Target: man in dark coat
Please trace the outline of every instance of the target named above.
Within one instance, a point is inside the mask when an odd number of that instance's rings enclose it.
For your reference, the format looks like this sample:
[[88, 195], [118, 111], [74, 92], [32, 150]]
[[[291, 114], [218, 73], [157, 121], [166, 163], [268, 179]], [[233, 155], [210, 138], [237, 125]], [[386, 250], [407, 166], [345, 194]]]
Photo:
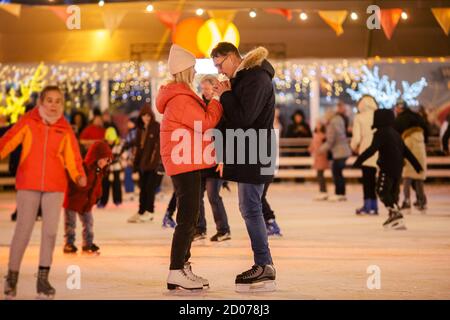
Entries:
[[[275, 167], [276, 147], [275, 135], [273, 129], [275, 106], [275, 95], [272, 80], [274, 73], [274, 68], [266, 59], [269, 53], [265, 48], [259, 47], [249, 52], [246, 56], [242, 58], [237, 48], [231, 43], [221, 42], [213, 49], [211, 56], [218, 72], [227, 76], [230, 81], [222, 81], [217, 83], [213, 91], [219, 96], [224, 112], [224, 126], [226, 130], [226, 151], [224, 156], [223, 175], [224, 179], [238, 182], [238, 188], [239, 206], [249, 234], [254, 255], [254, 266], [249, 270], [237, 276], [235, 282], [237, 291], [253, 291], [257, 285], [262, 285], [258, 290], [275, 291], [275, 271], [269, 247], [265, 222], [263, 217], [261, 200], [265, 183], [272, 181]], [[230, 140], [238, 142], [236, 147]]]

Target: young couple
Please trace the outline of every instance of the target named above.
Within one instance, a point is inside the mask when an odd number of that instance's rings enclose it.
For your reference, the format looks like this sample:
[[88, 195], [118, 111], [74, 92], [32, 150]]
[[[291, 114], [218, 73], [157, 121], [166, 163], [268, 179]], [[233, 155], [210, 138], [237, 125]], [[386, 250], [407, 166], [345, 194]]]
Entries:
[[[207, 104], [192, 89], [195, 73], [195, 55], [177, 45], [171, 47], [168, 62], [168, 66], [172, 79], [160, 88], [156, 100], [156, 107], [163, 116], [160, 135], [161, 139], [161, 157], [166, 171], [173, 181], [177, 200], [177, 224], [173, 236], [171, 251], [170, 271], [167, 280], [167, 286], [169, 290], [180, 288], [190, 290], [200, 290], [209, 287], [209, 281], [193, 273], [190, 262], [190, 250], [199, 212], [202, 176], [208, 171], [212, 174], [219, 174], [223, 179], [237, 182], [240, 211], [244, 219], [251, 242], [254, 258], [254, 265], [248, 270], [236, 276], [235, 284], [237, 292], [256, 291], [275, 291], [275, 271], [268, 243], [267, 232], [262, 210], [262, 197], [264, 190], [264, 185], [273, 180], [273, 172], [267, 172], [268, 167], [275, 167], [272, 163], [266, 164], [258, 158], [256, 163], [249, 161], [255, 151], [254, 145], [250, 145], [250, 139], [245, 139], [245, 163], [235, 161], [218, 165], [195, 161], [194, 146], [194, 139], [190, 139], [192, 146], [189, 157], [191, 161], [179, 163], [173, 159], [174, 148], [179, 144], [180, 140], [172, 139], [172, 133], [179, 129], [183, 129], [193, 136], [197, 127], [193, 123], [201, 121], [201, 135], [209, 129], [216, 128], [220, 122], [219, 129], [263, 130], [269, 135], [268, 139], [261, 140], [261, 135], [257, 135], [256, 152], [261, 148], [261, 143], [266, 143], [265, 150], [270, 150], [274, 139], [269, 138], [273, 129], [275, 97], [272, 81], [275, 68], [266, 60], [268, 53], [264, 47], [256, 48], [243, 57], [232, 43], [221, 42], [212, 50], [211, 55], [218, 72], [228, 77], [229, 81], [217, 82], [214, 87], [214, 98]], [[203, 140], [202, 151], [211, 143]], [[233, 152], [235, 157], [241, 156]]]

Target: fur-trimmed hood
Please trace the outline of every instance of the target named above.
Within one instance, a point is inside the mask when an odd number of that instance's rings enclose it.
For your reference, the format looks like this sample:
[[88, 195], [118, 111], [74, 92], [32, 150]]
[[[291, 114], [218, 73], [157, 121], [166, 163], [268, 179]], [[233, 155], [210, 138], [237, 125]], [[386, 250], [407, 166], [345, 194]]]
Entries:
[[263, 47], [257, 47], [246, 54], [243, 59], [241, 63], [236, 70], [234, 76], [235, 77], [238, 72], [242, 70], [246, 70], [251, 69], [258, 66], [265, 70], [273, 79], [275, 72], [273, 67], [267, 60], [268, 54], [268, 50]]

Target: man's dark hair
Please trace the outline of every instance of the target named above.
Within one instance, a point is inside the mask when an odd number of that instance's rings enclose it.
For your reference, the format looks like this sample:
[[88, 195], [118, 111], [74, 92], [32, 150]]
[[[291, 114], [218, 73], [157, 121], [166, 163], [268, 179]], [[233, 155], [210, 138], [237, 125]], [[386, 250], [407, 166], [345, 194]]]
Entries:
[[219, 42], [214, 48], [211, 52], [211, 58], [216, 58], [221, 56], [225, 56], [231, 53], [232, 53], [238, 57], [240, 57], [240, 53], [236, 46], [234, 44], [227, 42]]

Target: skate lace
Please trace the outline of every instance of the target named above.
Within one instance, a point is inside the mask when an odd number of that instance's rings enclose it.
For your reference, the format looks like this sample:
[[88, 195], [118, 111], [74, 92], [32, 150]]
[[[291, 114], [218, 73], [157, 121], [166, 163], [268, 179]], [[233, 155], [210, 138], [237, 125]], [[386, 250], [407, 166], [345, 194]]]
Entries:
[[18, 274], [14, 273], [11, 273], [4, 277], [9, 287], [15, 287], [18, 281]]
[[256, 266], [254, 266], [250, 269], [242, 273], [242, 277], [247, 278], [252, 276], [255, 275], [258, 269], [258, 266], [254, 265]]
[[184, 269], [186, 274], [192, 278], [194, 279], [192, 280], [200, 280], [200, 281], [204, 280], [203, 278], [193, 273], [192, 268], [190, 264], [191, 263], [187, 263], [185, 269]]

